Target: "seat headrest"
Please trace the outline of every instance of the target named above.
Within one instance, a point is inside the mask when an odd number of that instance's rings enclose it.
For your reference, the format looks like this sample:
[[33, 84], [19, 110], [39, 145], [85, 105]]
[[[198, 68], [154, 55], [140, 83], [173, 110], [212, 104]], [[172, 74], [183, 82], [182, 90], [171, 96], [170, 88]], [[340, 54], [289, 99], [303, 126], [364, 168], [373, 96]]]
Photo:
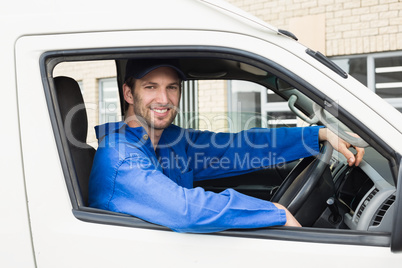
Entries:
[[88, 123], [86, 110], [80, 87], [78, 83], [73, 79], [69, 77], [60, 76], [53, 79], [54, 81], [57, 95], [57, 99], [67, 137], [70, 143], [78, 147], [83, 143], [86, 143]]

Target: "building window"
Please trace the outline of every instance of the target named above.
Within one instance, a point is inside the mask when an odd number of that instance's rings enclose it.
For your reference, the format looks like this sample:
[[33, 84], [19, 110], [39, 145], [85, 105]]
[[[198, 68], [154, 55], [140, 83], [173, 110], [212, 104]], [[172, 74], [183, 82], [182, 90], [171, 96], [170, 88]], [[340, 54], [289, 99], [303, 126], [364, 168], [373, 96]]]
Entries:
[[377, 94], [384, 98], [402, 98], [402, 54], [400, 57], [384, 58], [378, 58], [374, 59], [375, 71], [375, 89]]
[[272, 91], [260, 85], [246, 81], [232, 80], [229, 84], [228, 88], [229, 98], [229, 112], [234, 123], [234, 127], [233, 131], [240, 131], [244, 129], [248, 129], [254, 127], [263, 127], [274, 128], [286, 126], [297, 126], [297, 121], [296, 116], [291, 112], [286, 101]]
[[103, 124], [109, 122], [114, 122], [121, 121], [121, 116], [117, 82], [116, 78], [108, 78], [104, 79], [99, 79], [99, 124]]
[[198, 115], [198, 81], [194, 80], [195, 81], [182, 81], [182, 92], [180, 100], [178, 113], [174, 120], [174, 124], [181, 127], [186, 128], [192, 128], [197, 129], [199, 128]]
[[366, 55], [335, 57], [331, 59], [340, 66], [345, 71], [372, 90], [400, 111], [402, 112], [402, 52], [389, 52], [387, 53], [378, 53]]
[[268, 126], [269, 128], [290, 127], [296, 127], [297, 125], [297, 121], [296, 117], [294, 113], [290, 111], [274, 111], [272, 112], [268, 112], [267, 114], [268, 122]]

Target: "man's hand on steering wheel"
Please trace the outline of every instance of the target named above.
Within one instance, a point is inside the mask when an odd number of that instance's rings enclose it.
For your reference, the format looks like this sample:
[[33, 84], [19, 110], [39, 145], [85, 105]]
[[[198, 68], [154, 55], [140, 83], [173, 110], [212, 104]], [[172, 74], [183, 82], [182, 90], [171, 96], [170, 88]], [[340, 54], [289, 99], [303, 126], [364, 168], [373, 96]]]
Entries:
[[[338, 137], [337, 135], [327, 128], [321, 128], [319, 131], [319, 139], [320, 141], [324, 141], [326, 140], [331, 144], [334, 149], [343, 154], [346, 158], [349, 165], [350, 166], [354, 165], [357, 166], [359, 165], [363, 158], [364, 152], [365, 154], [364, 148], [357, 147], [352, 145], [344, 140]], [[351, 147], [355, 148], [356, 152], [356, 156], [348, 149]], [[355, 133], [350, 133], [348, 134], [353, 136], [358, 137]]]

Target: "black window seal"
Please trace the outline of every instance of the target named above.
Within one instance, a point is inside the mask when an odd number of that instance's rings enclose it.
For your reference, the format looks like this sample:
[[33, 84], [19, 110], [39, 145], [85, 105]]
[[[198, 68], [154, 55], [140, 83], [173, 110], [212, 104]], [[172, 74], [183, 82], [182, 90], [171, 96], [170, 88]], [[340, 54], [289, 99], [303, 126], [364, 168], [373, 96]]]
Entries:
[[348, 78], [348, 74], [341, 68], [335, 63], [328, 58], [320, 52], [318, 51], [313, 51], [313, 50], [308, 48], [307, 50], [306, 48], [306, 53], [324, 65], [340, 76], [345, 79]]

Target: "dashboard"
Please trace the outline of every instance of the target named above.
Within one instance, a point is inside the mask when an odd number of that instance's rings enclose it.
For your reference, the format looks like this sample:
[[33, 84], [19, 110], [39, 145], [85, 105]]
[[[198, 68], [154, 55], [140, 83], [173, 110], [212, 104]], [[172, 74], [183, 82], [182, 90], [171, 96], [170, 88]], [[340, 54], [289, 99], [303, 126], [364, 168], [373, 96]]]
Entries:
[[343, 216], [344, 222], [349, 229], [356, 230], [364, 230], [384, 232], [390, 232], [392, 228], [392, 224], [394, 209], [395, 193], [396, 189], [392, 177], [388, 163], [379, 153], [370, 148], [366, 148], [364, 159], [358, 167], [350, 167], [341, 160], [333, 170], [334, 178], [336, 189], [336, 196], [344, 212]]

